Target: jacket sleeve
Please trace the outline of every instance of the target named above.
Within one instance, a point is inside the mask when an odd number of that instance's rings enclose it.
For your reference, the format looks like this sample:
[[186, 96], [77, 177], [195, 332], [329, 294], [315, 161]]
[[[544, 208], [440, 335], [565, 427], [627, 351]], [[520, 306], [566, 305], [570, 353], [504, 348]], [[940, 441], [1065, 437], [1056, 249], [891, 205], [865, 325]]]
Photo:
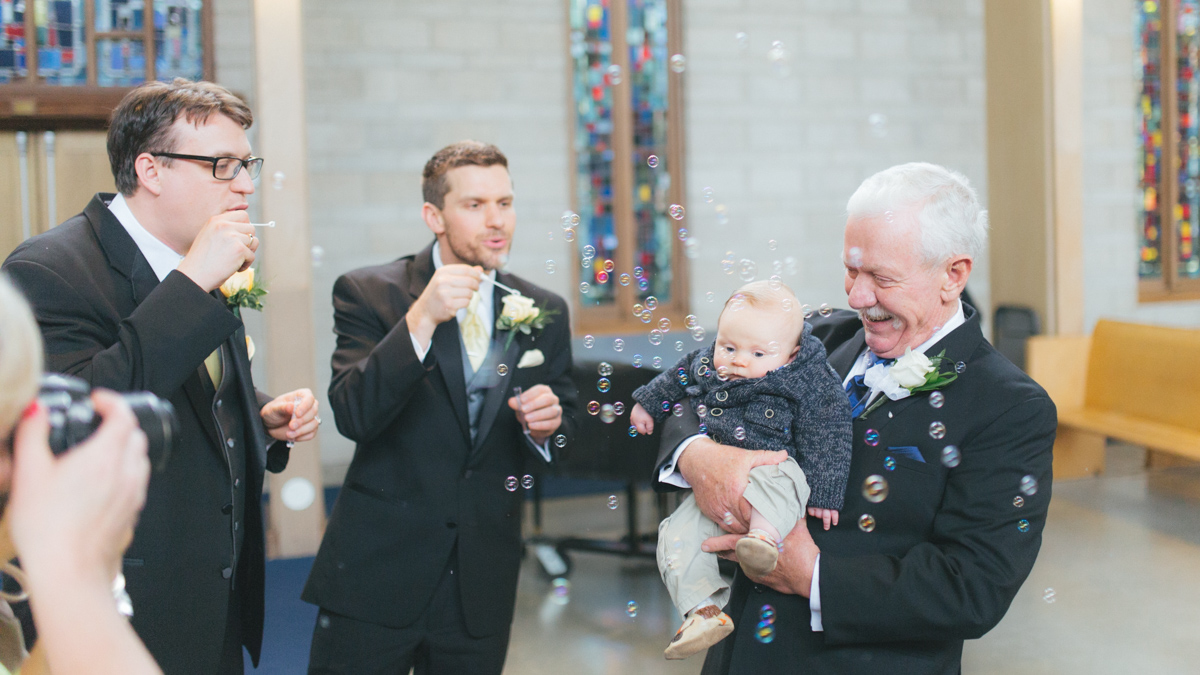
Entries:
[[[416, 389], [415, 385], [433, 368], [431, 357], [428, 368], [418, 359], [406, 321], [402, 318], [393, 326], [387, 326], [373, 308], [365, 291], [354, 278], [344, 275], [335, 282], [333, 292], [335, 347], [331, 360], [332, 374], [327, 394], [339, 433], [359, 443], [372, 439], [384, 430], [402, 411]], [[443, 323], [436, 330], [453, 330], [453, 324]]]
[[206, 357], [239, 328], [242, 322], [219, 300], [205, 292], [184, 274], [174, 270], [153, 289], [131, 314], [115, 326], [98, 311], [111, 300], [89, 296], [88, 288], [75, 288], [56, 271], [38, 262], [10, 259], [3, 268], [21, 289], [32, 306], [44, 339], [47, 370], [80, 377], [94, 387], [102, 387], [118, 391], [148, 391], [167, 399], [200, 367]]
[[[1047, 397], [1028, 398], [1000, 415], [962, 449], [962, 463], [950, 472], [941, 506], [927, 539], [901, 555], [821, 556], [820, 587], [825, 640], [830, 645], [927, 640], [978, 639], [1000, 621], [1031, 570], [1040, 547], [1051, 495], [1052, 450], [1057, 422], [1055, 407]], [[1024, 475], [1033, 475], [1041, 487], [1019, 510], [1012, 503]]]
[[683, 357], [670, 369], [658, 374], [651, 381], [635, 390], [632, 395], [633, 399], [659, 422], [670, 415], [662, 407], [662, 402], [676, 403], [688, 397], [688, 393], [675, 375], [680, 368], [684, 369], [690, 379], [693, 375], [692, 362], [697, 352], [693, 352]]
[[823, 358], [813, 363], [813, 377], [805, 377], [804, 385], [810, 392], [801, 402], [793, 404], [793, 417], [792, 440], [795, 459], [804, 472], [811, 491], [809, 506], [840, 511], [843, 507], [851, 461], [853, 427], [849, 402], [844, 390], [839, 386], [833, 372]]

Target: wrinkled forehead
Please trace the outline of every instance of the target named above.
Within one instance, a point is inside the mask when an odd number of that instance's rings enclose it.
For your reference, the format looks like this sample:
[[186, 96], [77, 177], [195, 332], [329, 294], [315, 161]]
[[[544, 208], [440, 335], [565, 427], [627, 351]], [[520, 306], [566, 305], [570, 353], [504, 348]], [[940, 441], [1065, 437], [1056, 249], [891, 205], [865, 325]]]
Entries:
[[851, 216], [846, 223], [842, 253], [844, 265], [855, 268], [886, 269], [897, 272], [915, 268], [921, 261], [921, 233], [916, 211], [900, 212], [888, 211], [880, 214], [865, 216]]

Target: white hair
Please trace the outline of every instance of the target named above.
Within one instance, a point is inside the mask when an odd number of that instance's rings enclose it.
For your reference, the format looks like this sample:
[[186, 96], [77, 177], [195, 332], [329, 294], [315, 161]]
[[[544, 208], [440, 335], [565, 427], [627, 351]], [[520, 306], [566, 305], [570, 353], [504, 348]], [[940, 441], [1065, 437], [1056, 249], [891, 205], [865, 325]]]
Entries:
[[958, 255], [967, 255], [977, 259], [986, 244], [988, 223], [986, 210], [981, 208], [976, 193], [965, 176], [941, 166], [929, 163], [915, 162], [890, 167], [866, 179], [849, 199], [847, 206], [848, 218], [880, 217], [893, 211], [901, 212], [912, 209], [916, 214], [921, 236], [924, 261], [928, 264], [940, 263]]

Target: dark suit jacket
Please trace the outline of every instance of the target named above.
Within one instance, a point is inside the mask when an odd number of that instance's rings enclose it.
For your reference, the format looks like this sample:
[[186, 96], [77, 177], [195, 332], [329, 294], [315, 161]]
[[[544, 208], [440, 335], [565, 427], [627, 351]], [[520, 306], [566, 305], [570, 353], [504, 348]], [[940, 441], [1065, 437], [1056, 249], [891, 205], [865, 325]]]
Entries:
[[166, 673], [215, 673], [224, 641], [232, 581], [224, 573], [234, 565], [233, 516], [227, 507], [235, 495], [230, 468], [212, 416], [213, 396], [204, 392], [203, 360], [224, 342], [231, 348], [232, 363], [225, 366], [226, 377], [237, 378], [236, 394], [243, 418], [246, 485], [236, 488], [245, 498], [244, 546], [233, 580], [239, 594], [243, 643], [257, 663], [261, 645], [263, 617], [264, 534], [261, 495], [264, 470], [282, 471], [289, 455], [285, 443], [271, 444], [258, 414], [267, 397], [254, 391], [242, 322], [215, 296], [205, 292], [180, 272], [172, 272], [161, 283], [127, 232], [105, 205], [114, 195], [99, 194], [76, 216], [48, 232], [23, 242], [2, 266], [31, 302], [45, 341], [47, 370], [79, 376], [94, 386], [120, 391], [149, 391], [173, 403], [182, 430], [164, 470], [152, 474], [146, 503], [123, 569], [135, 611], [132, 624]]
[[[1056, 410], [1045, 392], [983, 339], [976, 310], [965, 305], [967, 321], [926, 352], [932, 357], [945, 349], [944, 371], [960, 361], [966, 369], [944, 389], [944, 407], [930, 407], [928, 392], [885, 403], [863, 419], [855, 419], [850, 477], [839, 525], [827, 532], [810, 520], [810, 531], [821, 550], [819, 579], [824, 633], [811, 631], [809, 600], [797, 595], [785, 595], [753, 583], [738, 571], [728, 611], [736, 626], [734, 635], [710, 649], [704, 673], [755, 673], [766, 672], [951, 674], [960, 672], [963, 640], [981, 637], [1001, 620], [1036, 559], [1051, 494], [1051, 453], [1056, 427]], [[843, 379], [866, 344], [857, 315], [841, 312], [814, 322], [814, 333], [825, 342], [832, 365]], [[776, 609], [775, 640], [768, 645], [756, 641], [755, 630], [763, 605]], [[886, 478], [890, 494], [880, 503], [869, 503], [863, 496], [863, 482], [872, 474]], [[947, 445], [958, 446], [962, 462], [953, 469], [942, 464], [942, 451]], [[1037, 478], [1040, 488], [1035, 495], [1023, 495], [1018, 487], [1026, 474]], [[858, 527], [864, 513], [873, 517], [876, 527], [869, 533]], [[930, 436], [933, 422], [945, 425], [944, 438]], [[685, 429], [671, 429], [676, 436], [663, 442], [672, 449]], [[865, 442], [868, 429], [879, 432], [876, 446]], [[904, 456], [905, 448], [914, 448], [924, 461]]]
[[[550, 385], [563, 407], [563, 427], [557, 432], [570, 436], [577, 393], [570, 376], [572, 362], [567, 308], [563, 299], [510, 274], [498, 273], [499, 281], [559, 313], [541, 333], [517, 334], [500, 362], [508, 366], [508, 375], [486, 395], [476, 443], [471, 444], [459, 327], [454, 319], [437, 326], [424, 362], [418, 360], [403, 316], [425, 288], [434, 270], [431, 245], [420, 253], [384, 265], [352, 271], [337, 280], [333, 294], [337, 340], [329, 398], [339, 431], [358, 444], [302, 598], [333, 612], [384, 626], [403, 627], [419, 618], [454, 553], [467, 629], [477, 637], [508, 630], [512, 618], [521, 553], [521, 505], [525, 490], [508, 491], [504, 485], [509, 475], [520, 479], [530, 461], [542, 461], [528, 443], [514, 413], [505, 403], [514, 386]], [[516, 368], [521, 355], [532, 349], [542, 350], [546, 362], [534, 368]], [[497, 318], [503, 292], [494, 294]]]

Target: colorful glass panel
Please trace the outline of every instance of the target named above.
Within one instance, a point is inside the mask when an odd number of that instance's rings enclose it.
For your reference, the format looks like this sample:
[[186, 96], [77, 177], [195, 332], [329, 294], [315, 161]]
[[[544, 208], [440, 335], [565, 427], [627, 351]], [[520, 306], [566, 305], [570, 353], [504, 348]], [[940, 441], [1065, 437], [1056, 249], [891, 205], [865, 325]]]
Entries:
[[668, 215], [671, 177], [667, 156], [668, 59], [667, 0], [628, 0], [629, 26], [627, 33], [632, 104], [634, 191], [632, 200], [636, 235], [635, 265], [644, 269], [644, 278], [638, 280], [639, 297], [656, 296], [660, 302], [670, 300], [673, 242], [675, 236], [686, 236], [686, 220], [675, 220]]
[[103, 39], [97, 41], [98, 82], [100, 86], [135, 86], [144, 82], [146, 78], [146, 60], [144, 44], [141, 40], [119, 39], [115, 40]]
[[1200, 34], [1200, 0], [1178, 0], [1176, 59], [1177, 67], [1177, 88], [1179, 123], [1179, 200], [1174, 209], [1176, 258], [1178, 277], [1194, 279], [1200, 278], [1200, 249], [1197, 245], [1197, 236], [1200, 231]]
[[25, 0], [0, 0], [0, 83], [7, 83], [26, 77], [25, 24]]
[[1158, 197], [1160, 189], [1162, 150], [1163, 142], [1161, 100], [1161, 13], [1157, 2], [1147, 0], [1137, 4], [1135, 41], [1141, 71], [1139, 99], [1139, 150], [1141, 205], [1139, 216], [1139, 277], [1143, 279], [1155, 279], [1162, 277], [1162, 233]]
[[38, 73], [48, 85], [83, 85], [87, 83], [86, 57], [87, 53], [84, 35], [84, 9], [82, 0], [36, 0], [34, 4], [37, 31], [38, 57]]
[[570, 10], [571, 32], [570, 54], [573, 71], [573, 94], [576, 107], [574, 146], [576, 161], [576, 190], [580, 220], [575, 244], [584, 268], [579, 278], [590, 287], [584, 293], [582, 283], [578, 298], [585, 307], [612, 303], [615, 297], [614, 282], [604, 267], [605, 261], [614, 259], [618, 242], [613, 204], [613, 85], [620, 83], [620, 72], [612, 68], [611, 14], [608, 0], [571, 0]]
[[199, 0], [155, 0], [154, 7], [156, 54], [156, 78], [164, 81], [179, 77], [191, 79], [203, 79], [203, 61], [201, 7]]

